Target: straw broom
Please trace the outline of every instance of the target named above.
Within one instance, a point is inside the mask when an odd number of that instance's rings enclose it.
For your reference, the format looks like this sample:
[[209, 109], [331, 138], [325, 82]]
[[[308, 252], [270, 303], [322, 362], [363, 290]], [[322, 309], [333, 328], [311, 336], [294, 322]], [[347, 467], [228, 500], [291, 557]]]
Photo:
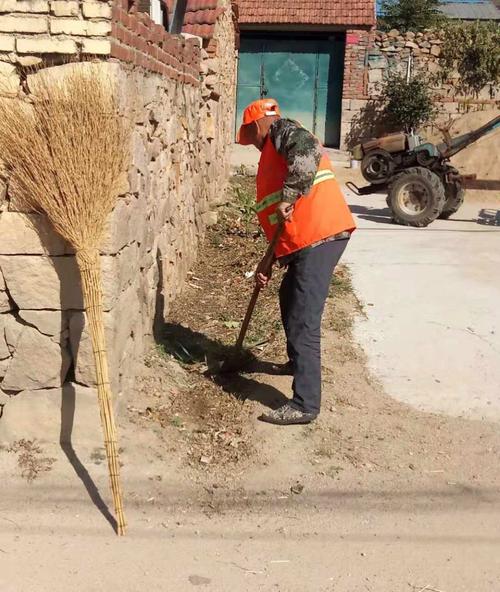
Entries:
[[112, 403], [104, 327], [100, 260], [98, 249], [105, 230], [106, 221], [116, 202], [118, 191], [118, 181], [128, 165], [130, 128], [126, 118], [119, 116], [115, 90], [110, 80], [105, 78], [98, 66], [91, 64], [64, 66], [57, 76], [39, 75], [31, 102], [9, 99], [0, 100], [0, 158], [9, 175], [15, 201], [27, 209], [45, 214], [56, 231], [74, 248], [81, 277], [83, 297], [95, 358], [98, 399], [118, 531], [119, 536], [125, 534], [125, 526], [119, 470], [117, 438]]

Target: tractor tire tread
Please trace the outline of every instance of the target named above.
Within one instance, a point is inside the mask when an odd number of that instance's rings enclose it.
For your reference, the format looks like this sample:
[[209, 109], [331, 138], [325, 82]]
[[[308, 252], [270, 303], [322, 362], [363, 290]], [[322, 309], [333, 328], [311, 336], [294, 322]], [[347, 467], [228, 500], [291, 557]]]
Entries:
[[[415, 227], [425, 227], [437, 219], [443, 210], [446, 199], [444, 186], [439, 176], [425, 167], [411, 167], [400, 172], [392, 178], [389, 185], [387, 201], [392, 213], [393, 220], [396, 224]], [[425, 212], [419, 216], [411, 217], [405, 216], [403, 212], [399, 212], [396, 206], [394, 208], [395, 194], [401, 184], [407, 182], [409, 176], [417, 176], [424, 179], [432, 190], [433, 198], [432, 206]]]

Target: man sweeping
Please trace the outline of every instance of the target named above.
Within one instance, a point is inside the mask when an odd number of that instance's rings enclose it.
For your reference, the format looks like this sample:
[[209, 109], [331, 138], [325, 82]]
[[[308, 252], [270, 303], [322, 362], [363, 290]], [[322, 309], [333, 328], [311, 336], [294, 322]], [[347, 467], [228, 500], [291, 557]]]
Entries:
[[[254, 145], [261, 153], [257, 176], [257, 215], [267, 238], [271, 240], [278, 226], [284, 225], [275, 250], [275, 258], [286, 270], [280, 289], [280, 304], [282, 321], [287, 341], [288, 362], [280, 367], [280, 373], [293, 375], [293, 399], [284, 405], [261, 416], [262, 421], [280, 425], [305, 424], [314, 420], [320, 412], [321, 394], [321, 320], [333, 273], [355, 228], [355, 223], [335, 178], [330, 161], [317, 139], [297, 122], [281, 117], [278, 103], [271, 98], [252, 102], [244, 111], [243, 122], [238, 134], [238, 142], [243, 145]], [[263, 260], [257, 268], [256, 281], [262, 288], [267, 285], [271, 276], [271, 268]]]

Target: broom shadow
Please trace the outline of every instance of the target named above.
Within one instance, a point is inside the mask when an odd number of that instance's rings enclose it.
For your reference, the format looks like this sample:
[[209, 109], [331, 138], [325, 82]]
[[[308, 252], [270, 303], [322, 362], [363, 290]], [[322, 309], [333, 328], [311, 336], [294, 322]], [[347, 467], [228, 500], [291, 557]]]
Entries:
[[[75, 388], [71, 381], [74, 377], [74, 365], [77, 353], [76, 351], [65, 377], [61, 371], [61, 381], [63, 385], [61, 399], [60, 431], [59, 444], [66, 457], [84, 486], [92, 502], [117, 533], [117, 523], [100, 493], [92, 478], [78, 456], [73, 446], [72, 437], [77, 402]], [[36, 230], [41, 241], [58, 277], [59, 285], [61, 308], [65, 308], [63, 303], [68, 302], [68, 294], [71, 289], [66, 278], [62, 275], [58, 266], [53, 264], [55, 256], [51, 254], [51, 240], [55, 233], [49, 225], [42, 218], [36, 223], [26, 215], [26, 221]], [[62, 257], [72, 257], [76, 268], [76, 261], [73, 255], [62, 255]], [[83, 293], [81, 307], [83, 311]], [[65, 311], [61, 309], [61, 317]]]
[[79, 458], [72, 444], [72, 434], [74, 422], [76, 405], [76, 394], [74, 386], [69, 383], [63, 388], [61, 402], [61, 428], [59, 441], [61, 448], [75, 472], [82, 482], [91, 500], [111, 526], [117, 533], [117, 523], [100, 494], [98, 489], [87, 470]]

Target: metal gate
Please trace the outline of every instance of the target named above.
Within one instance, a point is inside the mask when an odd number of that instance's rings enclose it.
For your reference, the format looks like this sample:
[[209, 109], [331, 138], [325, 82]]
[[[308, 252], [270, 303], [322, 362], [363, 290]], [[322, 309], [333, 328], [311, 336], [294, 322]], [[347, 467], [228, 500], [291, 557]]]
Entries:
[[283, 39], [243, 38], [241, 42], [238, 73], [237, 114], [237, 126], [241, 120], [242, 111], [247, 104], [254, 100], [268, 96], [276, 99], [280, 104], [283, 116], [298, 120], [305, 127], [310, 130], [327, 146], [338, 147], [340, 138], [340, 127], [344, 53], [344, 39], [340, 36], [326, 39]]

